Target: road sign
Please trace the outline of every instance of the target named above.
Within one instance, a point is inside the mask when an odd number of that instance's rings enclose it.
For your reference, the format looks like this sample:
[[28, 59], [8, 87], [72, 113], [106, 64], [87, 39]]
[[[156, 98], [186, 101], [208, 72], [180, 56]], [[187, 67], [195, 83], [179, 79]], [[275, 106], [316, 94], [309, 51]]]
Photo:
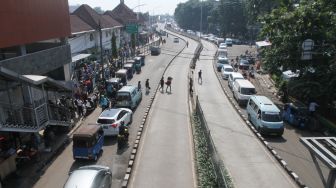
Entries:
[[138, 25], [136, 24], [127, 24], [126, 27], [126, 32], [131, 34], [136, 33], [138, 33]]

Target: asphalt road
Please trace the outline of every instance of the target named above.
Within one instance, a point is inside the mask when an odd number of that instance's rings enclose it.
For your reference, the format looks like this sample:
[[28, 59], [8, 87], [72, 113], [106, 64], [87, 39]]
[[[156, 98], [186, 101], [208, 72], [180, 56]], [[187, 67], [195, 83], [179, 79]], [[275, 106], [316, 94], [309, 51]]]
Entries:
[[145, 134], [140, 143], [140, 147], [136, 159], [129, 187], [133, 188], [155, 188], [159, 187], [164, 188], [189, 188], [196, 187], [196, 183], [195, 173], [193, 167], [193, 150], [192, 135], [190, 121], [190, 116], [188, 108], [188, 91], [187, 87], [188, 83], [188, 72], [190, 59], [185, 58], [193, 54], [196, 48], [196, 42], [189, 40], [189, 47], [184, 49], [182, 53], [176, 58], [168, 68], [165, 74], [165, 79], [169, 76], [173, 77], [171, 92], [160, 92], [156, 97], [149, 114], [149, 120], [145, 127]]
[[[303, 130], [299, 130], [285, 123], [285, 129], [284, 134], [280, 137], [265, 137], [265, 139], [287, 163], [292, 170], [298, 175], [301, 181], [309, 187], [320, 188], [325, 187], [317, 171], [317, 169], [307, 148], [303, 146], [301, 142], [299, 141], [300, 137], [323, 136], [317, 133], [312, 133], [308, 131]], [[262, 95], [266, 96], [272, 100], [275, 104], [281, 108], [282, 104], [273, 93], [275, 92], [275, 87], [267, 87], [271, 84], [266, 80], [267, 84], [266, 86], [261, 78], [267, 79], [265, 75], [256, 74], [256, 78], [250, 80], [255, 86], [257, 91], [257, 95]], [[236, 45], [228, 48], [228, 55], [230, 59], [243, 54], [246, 50], [255, 51], [255, 47], [251, 48], [245, 45]], [[329, 170], [323, 163], [319, 162], [318, 164], [321, 168], [326, 180], [328, 175]], [[231, 91], [227, 85], [227, 80], [220, 79], [222, 86], [225, 87], [227, 91]], [[247, 116], [247, 114], [244, 107], [240, 107], [243, 113]], [[211, 44], [205, 48], [211, 49], [215, 46]], [[233, 98], [232, 92], [228, 92], [232, 98]], [[220, 71], [216, 73], [220, 76]]]
[[238, 114], [231, 104], [222, 90], [219, 82], [214, 71], [212, 58], [216, 52], [216, 47], [206, 41], [202, 41], [204, 48], [201, 54], [200, 61], [197, 62], [195, 72], [202, 70], [203, 80], [196, 85], [197, 94], [211, 133], [211, 135], [217, 150], [225, 166], [232, 178], [234, 186], [243, 188], [247, 187], [254, 188], [261, 188], [276, 187], [281, 188], [286, 187], [296, 187], [296, 184], [255, 136]]
[[[104, 142], [103, 153], [97, 162], [87, 161], [74, 161], [72, 157], [72, 144], [69, 145], [48, 167], [34, 187], [39, 188], [58, 188], [63, 186], [66, 181], [69, 172], [76, 169], [81, 166], [93, 164], [97, 164], [109, 166], [112, 170], [112, 187], [120, 187], [126, 171], [131, 151], [131, 147], [125, 149], [121, 151], [117, 149], [116, 139], [112, 137], [106, 137]], [[142, 69], [141, 74], [135, 74], [132, 80], [129, 81], [128, 84], [137, 85], [138, 80], [142, 82], [142, 88], [144, 88], [144, 83], [148, 77], [152, 90], [157, 86], [165, 68], [173, 57], [179, 51], [183, 49], [183, 43], [172, 43], [172, 37], [169, 37], [166, 44], [161, 47], [164, 53], [166, 48], [171, 51], [165, 54], [163, 53], [158, 56], [146, 56], [146, 65]], [[145, 110], [149, 103], [151, 94], [147, 95], [143, 92], [143, 100], [135, 111], [133, 117], [133, 122], [130, 128], [130, 138], [129, 145], [133, 147], [136, 136], [136, 134], [144, 114]], [[83, 124], [95, 122], [101, 111], [98, 107], [92, 114], [85, 119]]]

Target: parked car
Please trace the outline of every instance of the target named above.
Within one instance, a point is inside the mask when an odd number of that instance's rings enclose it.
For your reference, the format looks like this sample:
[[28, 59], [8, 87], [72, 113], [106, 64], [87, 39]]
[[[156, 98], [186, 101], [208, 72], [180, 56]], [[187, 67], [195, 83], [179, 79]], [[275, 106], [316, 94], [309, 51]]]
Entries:
[[224, 79], [228, 79], [229, 75], [233, 72], [234, 72], [233, 67], [230, 65], [225, 65], [227, 64], [223, 65], [221, 71], [223, 80]]
[[174, 43], [179, 43], [179, 38], [177, 37], [176, 36], [173, 40]]
[[274, 103], [268, 98], [264, 96], [258, 96], [255, 95], [251, 96], [248, 102], [246, 110], [248, 115], [248, 119], [256, 128], [260, 133], [261, 134], [271, 134], [271, 135], [275, 134], [280, 136], [284, 133], [284, 128], [283, 121], [281, 117], [280, 111]]
[[220, 43], [219, 45], [219, 49], [227, 49], [227, 47], [226, 43]]
[[158, 46], [152, 46], [150, 49], [152, 57], [154, 55], [159, 55], [161, 52], [161, 48]]
[[230, 38], [226, 38], [225, 42], [228, 47], [231, 47], [233, 44], [232, 39]]
[[233, 86], [233, 97], [235, 98], [239, 105], [246, 105], [247, 102], [252, 95], [256, 94], [256, 90], [254, 85], [249, 81], [244, 79], [240, 79], [236, 80]]
[[232, 72], [229, 76], [228, 80], [228, 84], [229, 88], [231, 88], [232, 90], [235, 80], [240, 79], [244, 79], [243, 75], [237, 72]]
[[122, 123], [125, 125], [129, 125], [132, 123], [133, 117], [133, 113], [130, 109], [124, 108], [110, 108], [112, 109], [107, 109], [102, 112], [98, 118], [97, 123], [98, 124], [102, 126], [104, 133], [105, 136], [113, 136], [118, 135], [119, 131], [119, 128]]
[[83, 166], [72, 172], [71, 173], [64, 186], [64, 188], [100, 188], [104, 187], [108, 188], [111, 187], [112, 181], [112, 173], [109, 167], [105, 166], [97, 165], [90, 165], [88, 166]]
[[218, 57], [217, 62], [217, 71], [220, 72], [224, 64], [225, 65], [229, 65], [229, 61], [227, 57]]

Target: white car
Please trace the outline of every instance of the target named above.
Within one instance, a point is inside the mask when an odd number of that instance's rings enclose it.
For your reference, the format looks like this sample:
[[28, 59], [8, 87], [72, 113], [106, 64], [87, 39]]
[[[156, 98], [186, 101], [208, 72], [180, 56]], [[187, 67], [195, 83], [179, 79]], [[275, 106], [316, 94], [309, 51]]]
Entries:
[[131, 124], [133, 119], [133, 111], [127, 108], [110, 108], [112, 109], [107, 109], [102, 112], [98, 118], [97, 123], [98, 124], [102, 126], [104, 133], [105, 136], [114, 136], [119, 134], [119, 128], [122, 123], [124, 123], [126, 126]]
[[173, 40], [174, 43], [179, 43], [179, 38], [175, 37]]
[[229, 75], [233, 72], [234, 72], [234, 70], [232, 66], [230, 65], [226, 65], [226, 64], [222, 66], [221, 73], [223, 79], [228, 79]]
[[233, 89], [235, 81], [238, 79], [244, 79], [243, 75], [237, 72], [231, 72], [233, 73], [229, 74], [228, 81], [228, 85], [231, 90]]
[[220, 43], [219, 45], [219, 49], [227, 49], [227, 47], [226, 43]]

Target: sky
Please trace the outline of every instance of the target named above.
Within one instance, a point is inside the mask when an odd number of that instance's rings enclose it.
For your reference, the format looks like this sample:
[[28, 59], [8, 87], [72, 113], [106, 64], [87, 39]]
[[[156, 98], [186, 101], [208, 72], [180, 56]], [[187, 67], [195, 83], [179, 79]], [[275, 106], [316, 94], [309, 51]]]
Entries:
[[[152, 14], [156, 15], [157, 14], [165, 14], [167, 13], [173, 15], [178, 3], [183, 3], [187, 1], [188, 0], [124, 0], [125, 3], [129, 8], [134, 9], [135, 12], [149, 12], [152, 16]], [[100, 7], [104, 10], [111, 10], [115, 8], [120, 2], [120, 0], [68, 0], [70, 6], [71, 5], [76, 5], [87, 4], [93, 8], [96, 7]]]

